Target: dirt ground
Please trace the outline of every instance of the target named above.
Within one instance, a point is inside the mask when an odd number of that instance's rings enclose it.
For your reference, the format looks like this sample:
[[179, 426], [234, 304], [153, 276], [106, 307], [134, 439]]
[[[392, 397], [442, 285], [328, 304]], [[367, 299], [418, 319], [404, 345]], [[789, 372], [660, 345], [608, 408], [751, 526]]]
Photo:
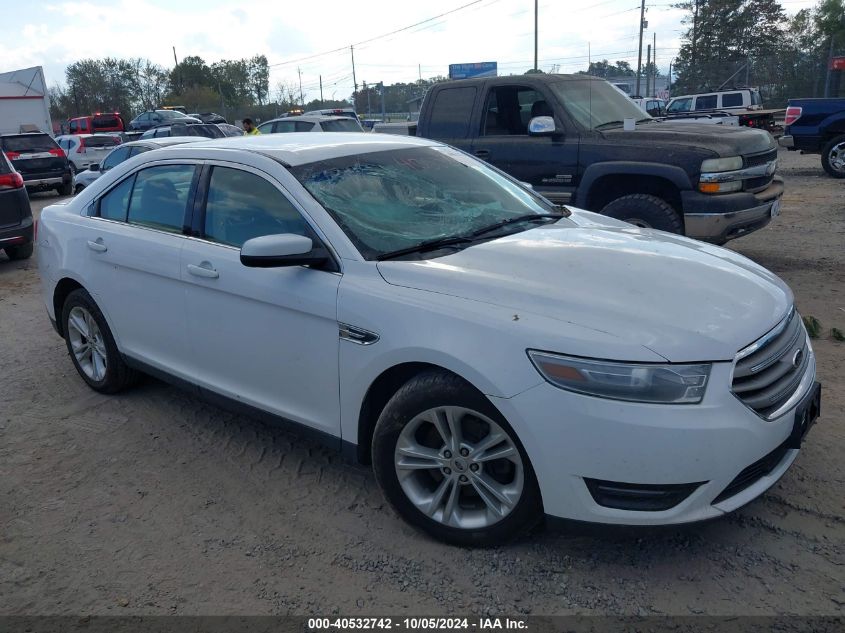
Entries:
[[[814, 344], [824, 390], [823, 413], [792, 468], [770, 492], [733, 515], [709, 523], [677, 528], [630, 530], [571, 525], [546, 530], [509, 546], [487, 550], [464, 550], [437, 543], [406, 526], [384, 503], [370, 471], [348, 463], [309, 440], [224, 411], [151, 379], [126, 394], [109, 398], [90, 391], [73, 369], [62, 340], [52, 331], [40, 299], [36, 260], [13, 263], [0, 257], [0, 614], [395, 614], [772, 614], [839, 615], [845, 603], [845, 345], [827, 337], [831, 325], [845, 330], [845, 183], [825, 176], [816, 157], [782, 153], [781, 172], [788, 182], [782, 213], [768, 228], [729, 245], [779, 274], [793, 287], [801, 313], [818, 317], [826, 331]], [[33, 197], [37, 211], [57, 198], [47, 194]]]

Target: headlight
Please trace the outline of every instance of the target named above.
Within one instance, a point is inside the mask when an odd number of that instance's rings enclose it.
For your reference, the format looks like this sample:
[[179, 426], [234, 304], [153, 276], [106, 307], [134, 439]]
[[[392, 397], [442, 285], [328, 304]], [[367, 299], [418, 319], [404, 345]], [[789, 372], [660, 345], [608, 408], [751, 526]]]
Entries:
[[733, 171], [741, 169], [743, 166], [743, 160], [741, 156], [713, 159], [707, 159], [702, 162], [701, 173]]
[[676, 404], [690, 404], [699, 403], [703, 397], [711, 368], [711, 364], [650, 364], [615, 362], [571, 357], [532, 350], [528, 350], [528, 355], [537, 369], [548, 382], [562, 389], [605, 398], [638, 402]]

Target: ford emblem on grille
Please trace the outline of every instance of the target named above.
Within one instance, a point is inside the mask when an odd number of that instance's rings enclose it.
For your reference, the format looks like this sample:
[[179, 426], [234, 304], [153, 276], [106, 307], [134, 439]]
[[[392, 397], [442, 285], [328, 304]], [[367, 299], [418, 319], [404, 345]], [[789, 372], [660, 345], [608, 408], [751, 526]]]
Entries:
[[798, 349], [794, 354], [792, 358], [792, 366], [797, 369], [801, 364], [803, 357], [803, 349]]

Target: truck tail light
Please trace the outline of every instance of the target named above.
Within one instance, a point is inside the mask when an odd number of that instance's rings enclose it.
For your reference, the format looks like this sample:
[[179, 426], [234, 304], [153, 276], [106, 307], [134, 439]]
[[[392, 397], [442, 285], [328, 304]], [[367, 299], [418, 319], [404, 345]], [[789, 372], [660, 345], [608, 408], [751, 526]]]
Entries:
[[793, 124], [802, 116], [802, 107], [791, 106], [786, 109], [784, 124], [786, 127]]
[[56, 147], [49, 150], [49, 154], [50, 154], [57, 157], [64, 157], [66, 156], [64, 151], [60, 148]]
[[17, 189], [23, 187], [24, 181], [20, 173], [14, 172], [13, 173], [0, 175], [0, 190], [11, 189]]

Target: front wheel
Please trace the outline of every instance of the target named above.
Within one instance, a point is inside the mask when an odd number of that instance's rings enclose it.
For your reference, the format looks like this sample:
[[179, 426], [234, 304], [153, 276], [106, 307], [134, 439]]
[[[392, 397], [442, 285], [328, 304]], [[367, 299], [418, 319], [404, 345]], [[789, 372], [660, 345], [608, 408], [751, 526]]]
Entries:
[[683, 223], [678, 213], [671, 205], [661, 198], [653, 195], [645, 194], [631, 194], [615, 199], [602, 208], [601, 213], [610, 217], [625, 221], [642, 228], [652, 228], [678, 234], [683, 234]]
[[388, 402], [376, 425], [372, 453], [376, 478], [388, 501], [405, 520], [441, 540], [458, 545], [489, 546], [509, 540], [533, 527], [542, 518], [542, 505], [537, 481], [530, 463], [514, 431], [487, 398], [458, 377], [442, 371], [432, 371], [417, 376], [403, 386]]
[[822, 151], [821, 160], [824, 170], [831, 176], [835, 178], [845, 178], [845, 134], [834, 138], [826, 144]]
[[116, 393], [134, 382], [137, 374], [124, 363], [103, 314], [88, 292], [80, 288], [70, 293], [64, 304], [61, 317], [67, 348], [75, 367], [80, 375], [91, 388], [102, 393]]

